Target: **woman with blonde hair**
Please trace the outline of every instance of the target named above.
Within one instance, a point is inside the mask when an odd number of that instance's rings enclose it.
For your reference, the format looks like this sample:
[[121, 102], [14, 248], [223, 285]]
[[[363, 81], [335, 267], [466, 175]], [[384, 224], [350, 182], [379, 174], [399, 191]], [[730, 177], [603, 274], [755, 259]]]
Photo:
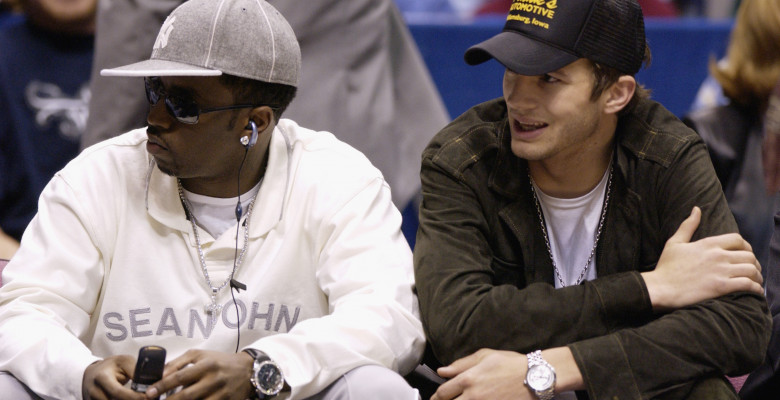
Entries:
[[725, 63], [711, 63], [710, 70], [712, 74], [722, 87], [725, 95], [733, 102], [762, 111], [766, 108], [769, 96], [780, 77], [780, 3], [776, 0], [743, 0], [738, 11], [728, 47]]

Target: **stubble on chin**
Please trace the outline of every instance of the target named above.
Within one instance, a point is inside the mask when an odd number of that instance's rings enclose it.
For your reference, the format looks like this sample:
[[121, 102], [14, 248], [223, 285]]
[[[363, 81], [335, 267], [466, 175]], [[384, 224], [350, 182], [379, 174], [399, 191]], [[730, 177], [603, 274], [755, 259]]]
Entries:
[[543, 149], [534, 149], [532, 145], [528, 143], [525, 143], [512, 141], [510, 144], [510, 149], [513, 154], [517, 157], [529, 161], [538, 161], [546, 158], [546, 155]]
[[158, 169], [164, 174], [173, 177], [177, 177], [177, 173], [176, 173], [175, 169], [172, 168], [166, 165], [162, 164], [157, 160], [155, 158], [155, 163]]

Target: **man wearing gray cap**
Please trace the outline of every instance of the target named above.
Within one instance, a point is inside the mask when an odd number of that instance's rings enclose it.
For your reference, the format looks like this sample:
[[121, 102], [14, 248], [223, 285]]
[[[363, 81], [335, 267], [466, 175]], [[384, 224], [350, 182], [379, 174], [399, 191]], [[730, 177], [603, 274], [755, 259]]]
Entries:
[[747, 373], [761, 362], [768, 340], [770, 321], [762, 293], [760, 267], [747, 243], [740, 237], [702, 140], [659, 104], [651, 101], [633, 77], [649, 59], [641, 10], [635, 0], [514, 0], [502, 33], [469, 49], [464, 58], [473, 65], [493, 58], [506, 67], [502, 97], [473, 107], [438, 133], [423, 153], [420, 223], [415, 250], [415, 273], [422, 318], [433, 354], [432, 361], [447, 365], [437, 370], [447, 380], [432, 399], [561, 399], [738, 398], [725, 376]]
[[[189, 0], [173, 11], [160, 29], [150, 60], [103, 71], [106, 76], [142, 77], [150, 107], [147, 126], [89, 148], [55, 176], [41, 195], [39, 211], [24, 234], [20, 250], [4, 270], [0, 303], [0, 389], [6, 398], [109, 399], [182, 398], [417, 399], [419, 395], [401, 376], [417, 366], [425, 343], [414, 293], [411, 252], [400, 230], [401, 218], [381, 173], [360, 153], [326, 132], [314, 132], [280, 116], [296, 94], [301, 55], [292, 29], [278, 11], [262, 0]], [[154, 368], [157, 357], [168, 364]]]

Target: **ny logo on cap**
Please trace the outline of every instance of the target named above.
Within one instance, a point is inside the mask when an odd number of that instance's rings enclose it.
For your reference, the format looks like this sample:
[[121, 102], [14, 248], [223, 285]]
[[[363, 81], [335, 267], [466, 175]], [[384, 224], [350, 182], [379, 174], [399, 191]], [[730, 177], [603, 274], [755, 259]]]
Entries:
[[170, 18], [166, 19], [154, 44], [153, 49], [161, 49], [167, 46], [168, 39], [170, 35], [174, 28], [173, 24], [176, 18], [175, 16], [171, 16]]

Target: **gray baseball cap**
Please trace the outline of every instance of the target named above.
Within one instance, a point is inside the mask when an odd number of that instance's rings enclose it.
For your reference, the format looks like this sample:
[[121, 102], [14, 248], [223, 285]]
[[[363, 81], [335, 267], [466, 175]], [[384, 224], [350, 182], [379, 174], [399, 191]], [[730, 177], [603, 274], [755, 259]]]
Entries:
[[297, 86], [301, 62], [300, 48], [294, 32], [284, 17], [272, 6], [263, 0], [188, 0], [178, 7], [167, 17], [156, 39], [150, 59], [132, 64], [100, 71], [102, 76], [127, 76], [134, 77], [157, 76], [215, 76], [228, 74], [259, 81]]

